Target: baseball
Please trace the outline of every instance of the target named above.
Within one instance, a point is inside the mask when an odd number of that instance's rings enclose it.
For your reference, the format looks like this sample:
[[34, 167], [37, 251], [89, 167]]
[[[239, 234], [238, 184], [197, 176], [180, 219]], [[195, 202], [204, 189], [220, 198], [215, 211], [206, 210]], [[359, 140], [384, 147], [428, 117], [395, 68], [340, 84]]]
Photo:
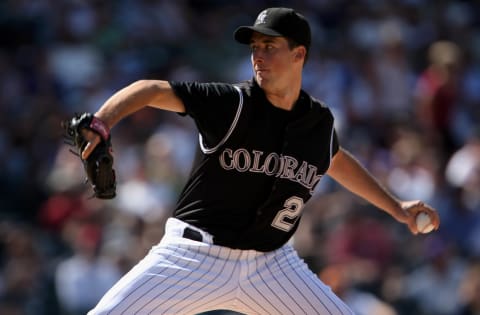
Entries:
[[416, 224], [417, 228], [420, 233], [427, 233], [431, 232], [434, 228], [434, 225], [431, 223], [430, 218], [428, 214], [424, 212], [421, 212], [417, 214], [416, 219]]

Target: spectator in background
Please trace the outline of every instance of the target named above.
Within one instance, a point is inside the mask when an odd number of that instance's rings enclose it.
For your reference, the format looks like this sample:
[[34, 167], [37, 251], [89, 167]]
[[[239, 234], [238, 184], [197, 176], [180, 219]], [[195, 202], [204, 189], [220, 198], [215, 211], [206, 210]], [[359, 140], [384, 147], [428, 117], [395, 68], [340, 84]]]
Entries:
[[460, 311], [455, 315], [476, 315], [480, 314], [480, 262], [478, 261], [468, 268], [462, 281], [460, 287], [461, 298], [460, 301], [462, 305]]
[[326, 267], [319, 273], [319, 277], [328, 285], [330, 286], [335, 293], [348, 303], [356, 315], [396, 315], [398, 314], [393, 307], [376, 296], [372, 293], [365, 290], [360, 289], [355, 286], [355, 278], [350, 270], [352, 266], [340, 264], [334, 264]]
[[435, 192], [439, 189], [436, 178], [444, 175], [438, 164], [435, 153], [435, 147], [431, 145], [418, 131], [408, 125], [403, 124], [393, 128], [389, 146], [392, 162], [392, 170], [388, 175], [386, 181], [391, 190], [400, 196], [411, 195], [423, 200], [434, 201]]
[[355, 209], [348, 213], [345, 221], [330, 232], [326, 242], [325, 248], [327, 253], [328, 261], [335, 264], [346, 264], [355, 265], [360, 270], [364, 270], [363, 275], [366, 281], [374, 281], [385, 269], [392, 261], [394, 252], [394, 243], [391, 236], [383, 223], [379, 220], [370, 216], [360, 215], [360, 213], [368, 212], [368, 206], [363, 209], [358, 209], [360, 205], [356, 205]]
[[379, 24], [380, 32], [379, 36], [380, 42], [374, 65], [375, 78], [374, 89], [374, 101], [378, 103], [377, 108], [377, 115], [380, 115], [382, 122], [381, 128], [390, 124], [408, 121], [411, 117], [412, 108], [411, 101], [411, 91], [414, 83], [414, 75], [411, 63], [409, 63], [406, 42], [408, 38], [405, 33], [405, 26], [396, 18], [388, 18]]
[[453, 243], [437, 236], [432, 236], [424, 243], [423, 251], [428, 258], [425, 262], [411, 271], [406, 277], [405, 282], [405, 293], [406, 297], [414, 300], [423, 315], [452, 315], [459, 311], [460, 307], [460, 296], [459, 289], [466, 267], [464, 259], [459, 256]]
[[459, 70], [461, 59], [461, 49], [452, 41], [441, 40], [433, 43], [428, 50], [428, 66], [421, 74], [417, 83], [416, 90], [416, 106], [417, 120], [421, 128], [426, 134], [439, 148], [440, 156], [444, 165], [445, 161], [454, 151], [457, 147], [452, 131], [452, 126], [455, 118], [456, 108], [459, 98], [458, 92], [459, 74]]
[[9, 224], [0, 222], [0, 250], [4, 257], [0, 262], [0, 314], [4, 315], [22, 315], [26, 314], [45, 315], [53, 314], [57, 312], [55, 297], [51, 295], [50, 287], [51, 283], [50, 278], [51, 274], [45, 258], [41, 254], [40, 249], [41, 245], [41, 238], [38, 232], [34, 236], [35, 230], [28, 226], [20, 224]]
[[480, 151], [480, 128], [466, 139], [466, 142], [457, 150], [456, 150], [448, 161], [445, 171], [445, 178], [451, 188], [452, 203], [446, 210], [442, 217], [448, 222], [444, 232], [450, 238], [457, 241], [457, 246], [467, 254], [480, 256]]
[[95, 224], [76, 220], [73, 220], [65, 225], [64, 233], [74, 252], [72, 256], [60, 262], [56, 270], [55, 278], [57, 295], [59, 299], [59, 303], [64, 314], [69, 315], [84, 315], [89, 309], [95, 305], [100, 298], [121, 276], [120, 270], [106, 257], [99, 251], [99, 247], [101, 236], [101, 232], [100, 227]]

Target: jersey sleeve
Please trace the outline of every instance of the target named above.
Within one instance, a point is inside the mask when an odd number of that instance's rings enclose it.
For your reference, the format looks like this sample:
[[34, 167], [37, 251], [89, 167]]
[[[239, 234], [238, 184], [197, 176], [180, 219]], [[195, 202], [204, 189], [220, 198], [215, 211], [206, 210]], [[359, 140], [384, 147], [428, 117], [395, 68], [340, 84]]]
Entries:
[[339, 150], [339, 143], [337, 134], [335, 129], [334, 127], [332, 132], [331, 147], [331, 155], [332, 157], [336, 155], [336, 154]]
[[221, 83], [176, 82], [171, 81], [170, 84], [174, 92], [182, 101], [185, 107], [186, 114], [193, 118], [205, 144], [210, 147], [217, 145], [224, 137], [230, 128], [236, 116], [239, 105], [240, 97], [239, 92], [231, 84]]

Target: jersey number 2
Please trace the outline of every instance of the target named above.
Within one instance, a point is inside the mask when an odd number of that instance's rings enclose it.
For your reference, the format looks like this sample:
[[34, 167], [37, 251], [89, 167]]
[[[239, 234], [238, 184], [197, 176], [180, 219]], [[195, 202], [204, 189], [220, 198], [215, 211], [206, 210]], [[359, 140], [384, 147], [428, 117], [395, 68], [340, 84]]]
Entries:
[[[303, 207], [304, 203], [303, 199], [295, 196], [293, 196], [286, 200], [284, 204], [284, 208], [278, 212], [273, 221], [271, 225], [276, 228], [286, 232], [290, 231], [293, 227], [298, 218], [301, 211]], [[285, 221], [286, 218], [290, 219], [290, 221]]]

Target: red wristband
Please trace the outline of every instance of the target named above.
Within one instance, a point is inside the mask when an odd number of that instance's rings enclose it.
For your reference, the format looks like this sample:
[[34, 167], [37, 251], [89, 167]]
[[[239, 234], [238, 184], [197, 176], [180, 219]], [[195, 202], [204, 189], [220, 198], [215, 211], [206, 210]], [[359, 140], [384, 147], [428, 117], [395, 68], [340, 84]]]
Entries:
[[104, 141], [108, 140], [110, 133], [109, 127], [101, 120], [98, 118], [94, 116], [93, 117], [89, 127], [96, 132], [101, 136]]

